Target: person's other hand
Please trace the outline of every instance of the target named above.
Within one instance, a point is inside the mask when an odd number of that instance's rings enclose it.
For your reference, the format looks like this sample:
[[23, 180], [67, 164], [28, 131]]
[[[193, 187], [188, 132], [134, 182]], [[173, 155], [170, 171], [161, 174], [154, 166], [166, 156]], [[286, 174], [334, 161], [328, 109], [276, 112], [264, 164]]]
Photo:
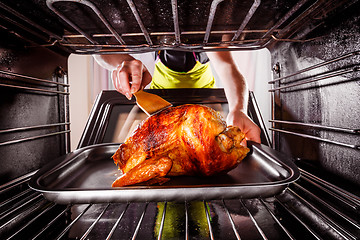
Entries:
[[260, 132], [261, 134], [261, 129], [249, 118], [247, 114], [242, 111], [238, 110], [239, 111], [230, 111], [227, 117], [227, 124], [230, 125], [239, 127], [242, 132], [245, 133], [245, 139], [248, 141], [253, 141], [259, 143], [261, 143]]
[[149, 72], [146, 68], [141, 61], [135, 59], [128, 61], [123, 61], [121, 65], [120, 65], [112, 71], [112, 78], [113, 84], [116, 90], [127, 97], [130, 101], [132, 94], [142, 89], [151, 82], [152, 78], [151, 74]]

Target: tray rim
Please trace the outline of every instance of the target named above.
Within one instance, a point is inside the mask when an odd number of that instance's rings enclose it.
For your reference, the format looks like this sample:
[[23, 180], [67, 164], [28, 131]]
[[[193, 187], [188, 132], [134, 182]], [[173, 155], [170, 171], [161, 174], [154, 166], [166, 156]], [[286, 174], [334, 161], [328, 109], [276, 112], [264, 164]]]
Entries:
[[[147, 191], [143, 190], [149, 190], [161, 193], [164, 198], [171, 198], [171, 194], [165, 194], [163, 193], [174, 192], [181, 190], [185, 190], [193, 192], [198, 191], [195, 195], [199, 195], [207, 193], [207, 191], [216, 191], [216, 195], [220, 195], [229, 191], [238, 192], [244, 188], [258, 188], [269, 187], [278, 188], [283, 187], [280, 191], [286, 188], [286, 186], [300, 178], [300, 172], [296, 165], [287, 156], [282, 159], [278, 157], [268, 153], [272, 159], [277, 159], [275, 163], [285, 168], [285, 169], [289, 174], [289, 176], [283, 179], [276, 181], [257, 183], [231, 184], [205, 185], [207, 184], [191, 185], [161, 186], [156, 185], [148, 186], [133, 186], [101, 188], [88, 189], [77, 188], [51, 189], [39, 183], [41, 179], [49, 175], [60, 166], [62, 167], [69, 163], [82, 153], [91, 149], [112, 146], [117, 147], [122, 143], [103, 143], [101, 144], [96, 144], [77, 149], [69, 153], [58, 158], [51, 163], [47, 164], [35, 173], [31, 178], [29, 182], [29, 187], [34, 190], [43, 193], [47, 199], [60, 203], [83, 203], [88, 202], [80, 196], [80, 200], [76, 200], [72, 201], [71, 197], [66, 200], [66, 196], [63, 200], [58, 198], [58, 194], [68, 195], [85, 194], [89, 197], [102, 195], [104, 195], [94, 202], [108, 202], [108, 198], [105, 194], [110, 194], [114, 195], [111, 199], [116, 202], [123, 202], [130, 198], [134, 201], [133, 197], [128, 197], [133, 194], [137, 195], [139, 191], [144, 195]], [[262, 148], [267, 148], [275, 151], [275, 150], [264, 145], [251, 142], [247, 142], [252, 154], [253, 148], [254, 148], [262, 152], [266, 151]], [[186, 200], [186, 196], [184, 196], [182, 200]], [[209, 200], [211, 199], [205, 198], [201, 200]], [[277, 153], [283, 155], [282, 153], [276, 151]], [[114, 196], [119, 199], [115, 199]]]

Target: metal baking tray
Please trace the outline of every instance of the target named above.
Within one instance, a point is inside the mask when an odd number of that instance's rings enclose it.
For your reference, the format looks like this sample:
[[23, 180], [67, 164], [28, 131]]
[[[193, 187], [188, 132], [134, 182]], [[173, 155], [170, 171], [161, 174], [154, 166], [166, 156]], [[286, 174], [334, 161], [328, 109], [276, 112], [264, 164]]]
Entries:
[[121, 174], [111, 157], [120, 145], [119, 144], [104, 144], [94, 145], [78, 149], [51, 162], [38, 171], [29, 182], [30, 187], [43, 193], [44, 197], [51, 201], [62, 204], [75, 203], [131, 202], [164, 201], [184, 201], [264, 197], [273, 196], [283, 191], [289, 184], [299, 178], [300, 174], [298, 169], [291, 159], [264, 145], [254, 144], [249, 145], [251, 150], [246, 158], [234, 169], [225, 174], [208, 177], [191, 177], [187, 176], [173, 177], [166, 183], [162, 185], [142, 186], [129, 186], [118, 188], [111, 188], [112, 182]]

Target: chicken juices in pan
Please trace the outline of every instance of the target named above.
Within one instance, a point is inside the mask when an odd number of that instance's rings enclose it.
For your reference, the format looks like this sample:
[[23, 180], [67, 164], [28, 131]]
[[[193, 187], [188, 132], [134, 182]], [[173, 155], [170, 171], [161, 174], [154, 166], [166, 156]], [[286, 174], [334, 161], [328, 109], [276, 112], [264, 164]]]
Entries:
[[157, 183], [162, 184], [170, 179], [166, 177], [185, 175], [192, 176], [209, 176], [221, 173], [225, 173], [234, 168], [242, 161], [249, 151], [249, 149], [241, 145], [245, 135], [240, 131], [239, 127], [227, 126], [221, 115], [211, 108], [201, 105], [192, 105], [188, 104], [169, 108], [144, 120], [133, 133], [119, 148], [113, 156], [113, 159], [123, 174], [113, 182], [112, 187], [119, 187], [141, 183], [149, 185]]

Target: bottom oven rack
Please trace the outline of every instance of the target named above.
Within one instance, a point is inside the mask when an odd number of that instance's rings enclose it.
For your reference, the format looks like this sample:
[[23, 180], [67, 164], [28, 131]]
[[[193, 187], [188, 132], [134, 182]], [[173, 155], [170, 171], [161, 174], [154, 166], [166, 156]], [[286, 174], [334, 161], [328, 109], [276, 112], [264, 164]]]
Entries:
[[166, 202], [89, 204], [59, 205], [48, 201], [39, 193], [29, 189], [28, 182], [32, 174], [20, 178], [1, 187], [0, 192], [0, 234], [2, 239], [359, 239], [360, 233], [360, 223], [358, 218], [360, 210], [360, 198], [306, 171], [301, 169], [301, 178], [279, 195], [269, 198], [220, 200], [191, 202]]

